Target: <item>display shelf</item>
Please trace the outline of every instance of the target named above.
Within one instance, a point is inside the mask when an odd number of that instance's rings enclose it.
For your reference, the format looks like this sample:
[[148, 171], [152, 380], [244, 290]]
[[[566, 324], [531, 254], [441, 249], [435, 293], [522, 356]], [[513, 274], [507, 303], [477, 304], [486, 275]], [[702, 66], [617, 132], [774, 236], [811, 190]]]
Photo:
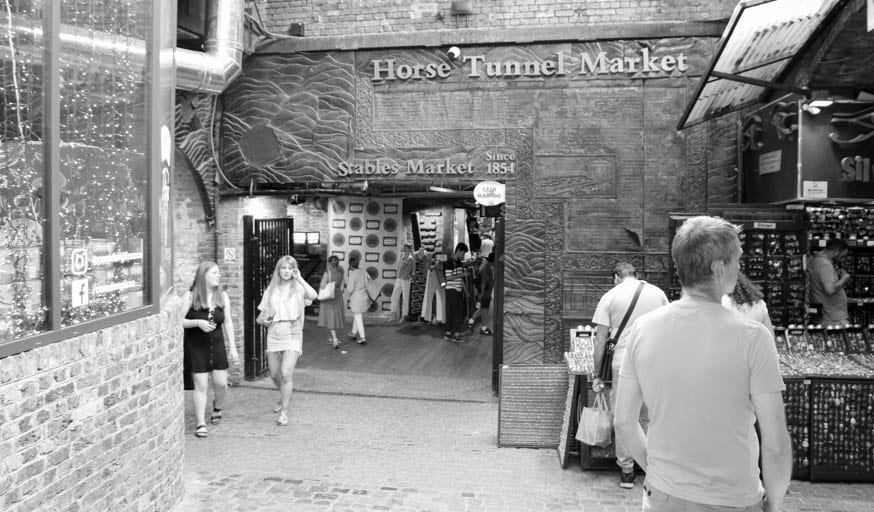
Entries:
[[811, 433], [810, 477], [812, 481], [857, 482], [874, 482], [874, 427], [874, 379], [812, 379], [811, 392]]
[[786, 388], [783, 394], [787, 425], [792, 444], [793, 460], [792, 479], [807, 480], [810, 476], [810, 439], [809, 435], [810, 423], [810, 380], [804, 378], [796, 371], [783, 365], [784, 381]]

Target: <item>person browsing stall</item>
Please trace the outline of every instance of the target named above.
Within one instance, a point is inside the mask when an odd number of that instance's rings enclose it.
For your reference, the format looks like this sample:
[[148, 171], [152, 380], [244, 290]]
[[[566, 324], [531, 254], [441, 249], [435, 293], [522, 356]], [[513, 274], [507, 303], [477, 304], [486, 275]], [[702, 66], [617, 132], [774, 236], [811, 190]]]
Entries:
[[737, 282], [732, 292], [722, 297], [722, 305], [727, 308], [737, 312], [763, 324], [769, 331], [773, 338], [775, 332], [762, 291], [741, 272], [739, 272]]
[[[636, 277], [636, 269], [630, 262], [618, 262], [613, 269], [613, 277], [614, 287], [604, 294], [599, 301], [592, 320], [596, 327], [594, 346], [594, 358], [597, 369], [605, 355], [605, 346], [611, 335], [616, 336], [619, 327], [625, 319], [625, 325], [616, 342], [612, 362], [612, 374], [614, 379], [618, 377], [628, 337], [628, 329], [636, 319], [646, 313], [668, 304], [668, 299], [661, 289]], [[615, 443], [616, 461], [621, 470], [620, 487], [629, 489], [634, 487], [634, 459], [617, 431]], [[593, 390], [600, 391], [608, 384], [596, 376], [593, 380]], [[610, 388], [610, 406], [614, 409], [616, 400], [616, 389], [615, 385]], [[645, 426], [647, 419], [644, 409], [639, 417]]]
[[835, 264], [841, 262], [848, 253], [848, 245], [842, 239], [831, 239], [823, 250], [813, 256], [808, 263], [809, 286], [810, 302], [821, 306], [821, 313], [813, 322], [829, 326], [835, 325], [842, 326], [849, 323], [848, 302], [846, 293], [844, 288], [850, 279], [850, 275], [843, 269], [837, 270]]
[[467, 272], [462, 261], [469, 248], [464, 242], [456, 245], [452, 256], [447, 261], [438, 263], [438, 277], [441, 287], [445, 290], [446, 302], [446, 315], [445, 340], [458, 342], [462, 340], [462, 332], [466, 329], [465, 324], [466, 313], [464, 299], [464, 278]]
[[[733, 289], [739, 270], [741, 250], [737, 227], [719, 218], [700, 216], [687, 219], [675, 233], [670, 251], [682, 289], [682, 299], [639, 317], [629, 330], [623, 365], [620, 369], [614, 426], [636, 461], [646, 472], [641, 510], [654, 512], [693, 511], [735, 512], [740, 511], [781, 512], [791, 473], [792, 453], [782, 398], [784, 387], [776, 347], [766, 326], [722, 307], [722, 297]], [[643, 405], [649, 409], [650, 423], [645, 434], [638, 420]], [[757, 421], [761, 435], [761, 450], [754, 426]]]

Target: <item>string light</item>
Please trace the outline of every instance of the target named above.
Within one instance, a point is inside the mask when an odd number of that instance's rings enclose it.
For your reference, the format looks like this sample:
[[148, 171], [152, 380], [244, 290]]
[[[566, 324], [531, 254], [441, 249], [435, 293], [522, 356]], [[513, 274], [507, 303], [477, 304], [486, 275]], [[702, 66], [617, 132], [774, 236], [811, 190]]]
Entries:
[[[97, 255], [119, 256], [85, 269], [72, 269], [70, 258], [63, 258], [61, 272], [61, 323], [65, 326], [123, 311], [143, 297], [142, 248], [148, 222], [146, 217], [147, 171], [145, 156], [145, 64], [132, 61], [130, 52], [120, 48], [111, 61], [94, 50], [89, 55], [62, 50], [60, 61], [60, 135], [61, 203], [59, 207], [61, 248], [61, 254], [69, 256], [75, 249], [85, 249], [92, 263]], [[12, 64], [0, 66], [0, 92], [4, 99], [0, 148], [0, 298], [0, 342], [45, 331], [47, 312], [41, 293], [43, 251], [51, 249], [43, 245], [43, 181], [42, 140], [43, 66], [27, 54], [41, 55], [41, 43], [13, 33], [9, 25], [5, 40]], [[146, 38], [148, 12], [137, 12], [137, 7], [148, 8], [150, 3], [112, 0], [62, 0], [63, 25], [91, 29], [94, 33], [115, 34], [120, 41]], [[37, 5], [18, 7], [5, 0], [7, 16], [38, 20], [42, 17]], [[72, 297], [74, 282], [87, 279], [88, 297]]]

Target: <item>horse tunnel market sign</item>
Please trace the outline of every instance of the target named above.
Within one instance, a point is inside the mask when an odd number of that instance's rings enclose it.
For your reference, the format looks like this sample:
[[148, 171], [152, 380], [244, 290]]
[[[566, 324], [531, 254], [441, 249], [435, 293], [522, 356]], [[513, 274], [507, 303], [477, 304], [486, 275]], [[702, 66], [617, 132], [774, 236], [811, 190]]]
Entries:
[[[683, 52], [672, 54], [656, 54], [647, 47], [641, 47], [635, 53], [627, 52], [620, 56], [613, 56], [604, 51], [579, 53], [579, 61], [572, 70], [570, 60], [562, 51], [547, 59], [522, 61], [509, 59], [498, 61], [487, 60], [486, 55], [461, 55], [461, 68], [468, 78], [499, 78], [567, 76], [572, 74], [594, 76], [605, 75], [610, 76], [628, 74], [670, 74], [675, 72], [684, 73], [689, 69], [687, 55]], [[445, 62], [433, 63], [409, 63], [390, 58], [372, 60], [372, 81], [388, 81], [435, 80], [449, 78], [454, 71], [453, 66]]]

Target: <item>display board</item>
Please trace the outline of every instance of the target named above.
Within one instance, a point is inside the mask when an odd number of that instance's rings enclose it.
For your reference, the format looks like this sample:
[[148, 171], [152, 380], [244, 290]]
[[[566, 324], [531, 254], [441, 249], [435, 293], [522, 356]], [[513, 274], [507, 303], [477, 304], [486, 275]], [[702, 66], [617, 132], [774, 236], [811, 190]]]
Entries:
[[360, 259], [359, 267], [366, 270], [376, 284], [373, 288], [378, 290], [377, 311], [384, 312], [390, 311], [390, 300], [392, 288], [397, 274], [397, 265], [404, 242], [402, 223], [402, 198], [339, 196], [331, 199], [328, 211], [329, 233], [329, 254], [337, 256], [348, 271], [349, 257], [356, 253]]

